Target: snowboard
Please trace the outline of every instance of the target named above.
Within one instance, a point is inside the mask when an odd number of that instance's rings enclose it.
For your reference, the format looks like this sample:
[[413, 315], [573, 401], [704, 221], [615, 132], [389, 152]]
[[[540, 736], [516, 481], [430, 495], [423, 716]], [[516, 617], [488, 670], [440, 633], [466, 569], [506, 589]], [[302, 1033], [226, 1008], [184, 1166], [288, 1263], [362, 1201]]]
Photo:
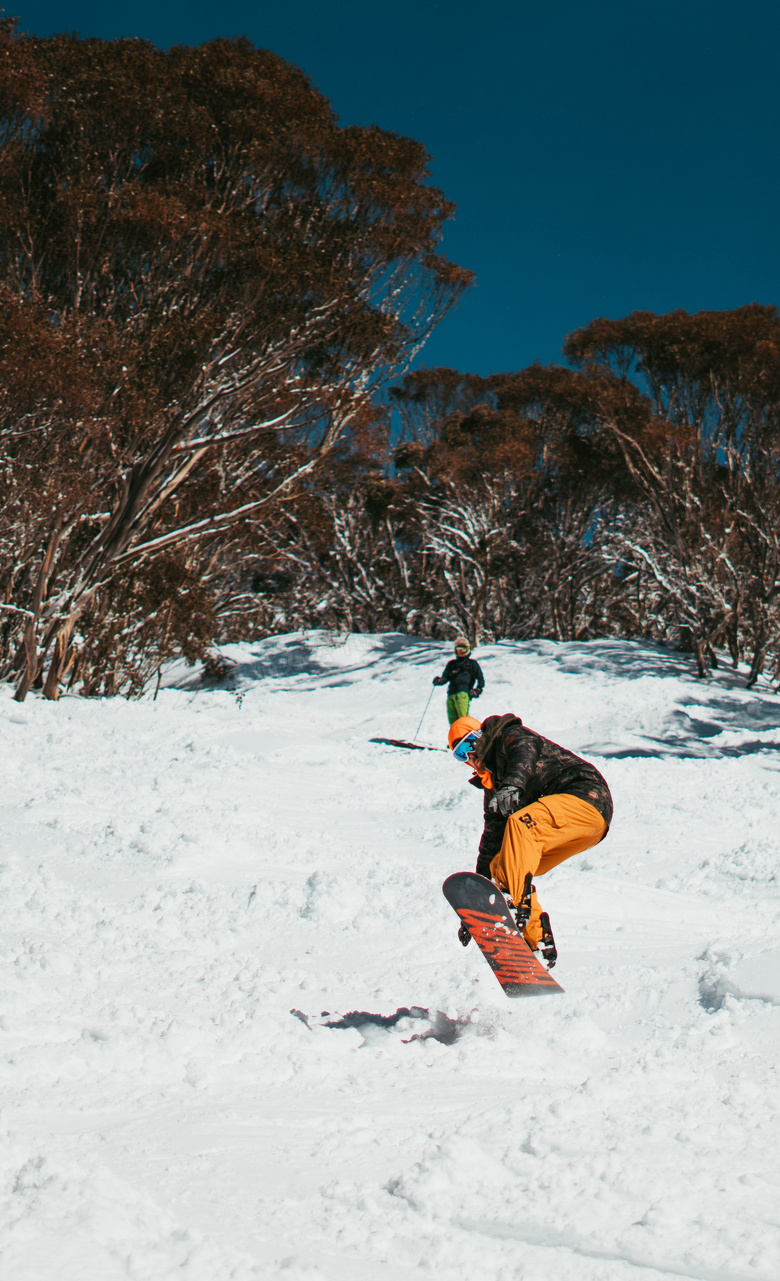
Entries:
[[443, 893], [482, 952], [506, 995], [511, 998], [542, 995], [548, 993], [560, 993], [564, 991], [530, 949], [518, 930], [505, 899], [493, 882], [475, 873], [461, 872], [447, 877], [442, 887]]
[[411, 750], [425, 750], [448, 751], [448, 748], [440, 748], [432, 745], [416, 743], [411, 741], [387, 738], [373, 738], [368, 741], [378, 744], [388, 745]]

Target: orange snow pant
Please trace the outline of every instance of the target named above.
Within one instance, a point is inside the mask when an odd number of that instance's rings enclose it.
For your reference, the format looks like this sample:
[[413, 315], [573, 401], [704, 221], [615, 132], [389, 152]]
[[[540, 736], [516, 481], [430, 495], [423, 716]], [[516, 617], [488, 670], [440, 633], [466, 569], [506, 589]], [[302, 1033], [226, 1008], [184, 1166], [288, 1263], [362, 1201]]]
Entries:
[[[521, 901], [526, 875], [541, 876], [563, 861], [597, 844], [606, 835], [607, 825], [601, 814], [588, 802], [569, 794], [555, 794], [546, 797], [509, 816], [500, 850], [490, 864], [491, 877], [502, 890], [507, 892], [517, 906]], [[540, 920], [541, 910], [534, 888], [531, 905], [531, 914], [525, 929], [526, 940], [532, 948], [537, 949], [543, 934]]]

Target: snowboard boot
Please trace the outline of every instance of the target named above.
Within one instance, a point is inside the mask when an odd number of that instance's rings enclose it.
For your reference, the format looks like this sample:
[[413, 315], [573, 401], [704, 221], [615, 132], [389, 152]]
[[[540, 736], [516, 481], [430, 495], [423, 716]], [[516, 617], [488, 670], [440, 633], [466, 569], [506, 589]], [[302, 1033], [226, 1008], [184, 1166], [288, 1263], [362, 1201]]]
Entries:
[[558, 955], [550, 924], [550, 919], [548, 913], [542, 912], [540, 918], [542, 929], [541, 948], [541, 952], [547, 964], [548, 970], [552, 969], [556, 963]]
[[526, 875], [524, 882], [523, 891], [520, 902], [516, 910], [516, 922], [518, 930], [522, 934], [531, 915], [532, 905], [532, 894], [534, 890], [532, 883], [532, 875], [529, 871]]

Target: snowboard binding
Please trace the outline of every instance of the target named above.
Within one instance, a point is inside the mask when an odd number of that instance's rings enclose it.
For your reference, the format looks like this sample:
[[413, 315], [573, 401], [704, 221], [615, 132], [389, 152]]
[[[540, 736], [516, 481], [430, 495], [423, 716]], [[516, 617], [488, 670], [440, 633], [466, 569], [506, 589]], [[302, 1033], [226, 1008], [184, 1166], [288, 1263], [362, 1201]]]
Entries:
[[549, 971], [555, 966], [558, 956], [557, 950], [552, 932], [548, 913], [542, 912], [540, 918], [540, 922], [543, 930], [540, 949]]
[[[540, 943], [540, 952], [546, 963], [549, 971], [555, 966], [558, 956], [548, 912], [541, 912], [540, 917], [540, 922], [542, 929], [542, 937]], [[515, 917], [518, 930], [522, 933], [530, 917], [532, 908], [532, 895], [535, 891], [535, 887], [532, 883], [532, 876], [529, 872], [525, 878], [523, 892], [520, 904], [516, 909]]]
[[516, 923], [518, 929], [522, 934], [530, 917], [532, 908], [532, 895], [534, 888], [532, 884], [532, 875], [529, 871], [525, 876], [523, 891], [520, 902], [516, 909]]

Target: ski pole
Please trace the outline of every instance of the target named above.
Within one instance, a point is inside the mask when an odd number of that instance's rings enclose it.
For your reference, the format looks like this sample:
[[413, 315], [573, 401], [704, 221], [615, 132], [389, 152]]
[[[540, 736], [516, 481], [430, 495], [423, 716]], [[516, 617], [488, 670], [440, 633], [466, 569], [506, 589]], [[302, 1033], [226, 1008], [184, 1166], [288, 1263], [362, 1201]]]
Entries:
[[433, 688], [432, 688], [425, 706], [423, 713], [416, 731], [415, 730], [414, 738], [416, 739], [419, 734], [433, 694]]

